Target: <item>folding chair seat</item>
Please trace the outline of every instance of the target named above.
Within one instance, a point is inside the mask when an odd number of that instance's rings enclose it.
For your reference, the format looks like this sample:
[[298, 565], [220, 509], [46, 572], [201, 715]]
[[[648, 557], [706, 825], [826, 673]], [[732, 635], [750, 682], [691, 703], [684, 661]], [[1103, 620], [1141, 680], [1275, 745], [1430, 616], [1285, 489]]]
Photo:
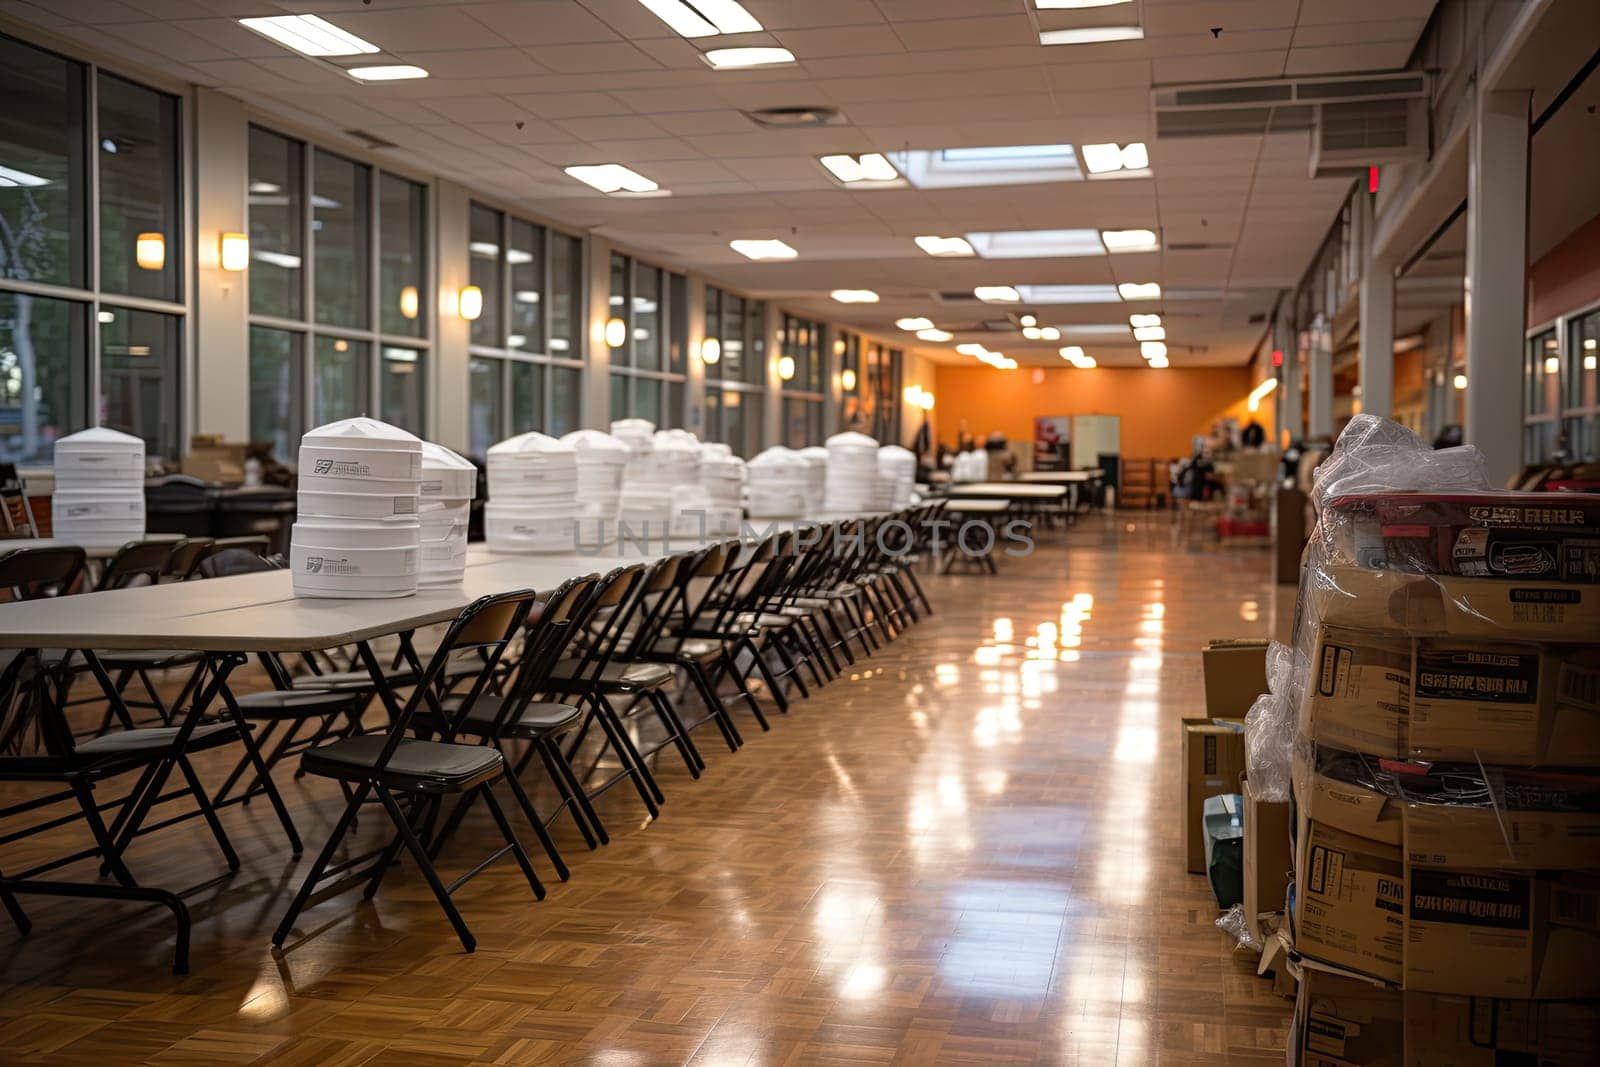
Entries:
[[409, 793], [460, 793], [500, 776], [504, 770], [504, 756], [496, 749], [484, 746], [445, 743], [406, 738], [380, 767], [388, 738], [373, 734], [345, 738], [308, 750], [302, 761], [307, 773], [347, 781], [361, 781], [374, 777], [388, 788]]

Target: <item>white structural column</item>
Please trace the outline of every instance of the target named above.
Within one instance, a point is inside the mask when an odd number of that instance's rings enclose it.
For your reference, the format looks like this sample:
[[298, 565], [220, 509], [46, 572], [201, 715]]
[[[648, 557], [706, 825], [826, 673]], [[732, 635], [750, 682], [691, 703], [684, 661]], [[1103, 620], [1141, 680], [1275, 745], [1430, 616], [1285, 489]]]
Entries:
[[1275, 349], [1283, 353], [1282, 379], [1278, 392], [1276, 408], [1279, 431], [1287, 430], [1291, 440], [1298, 443], [1304, 436], [1300, 374], [1295, 332], [1290, 317], [1294, 312], [1291, 307], [1281, 306], [1279, 317], [1275, 320], [1274, 343]]
[[1364, 187], [1357, 190], [1356, 197], [1360, 240], [1361, 270], [1359, 286], [1359, 379], [1361, 391], [1360, 411], [1387, 417], [1393, 415], [1394, 363], [1393, 351], [1395, 308], [1394, 266], [1393, 261], [1373, 253], [1373, 230], [1372, 197]]
[[460, 316], [459, 293], [470, 283], [469, 222], [471, 194], [465, 187], [444, 180], [435, 184], [437, 287], [434, 371], [429, 377], [432, 386], [431, 431], [433, 440], [466, 454], [469, 448], [470, 390], [469, 350], [471, 323]]
[[583, 426], [609, 430], [611, 420], [623, 418], [626, 412], [610, 412], [610, 351], [605, 338], [606, 325], [612, 313], [610, 303], [611, 272], [610, 267], [612, 248], [610, 242], [591, 235], [584, 240], [587, 284], [587, 299], [584, 336], [584, 381]]
[[194, 91], [194, 137], [205, 148], [195, 156], [195, 272], [192, 386], [186, 391], [193, 408], [189, 425], [198, 432], [223, 433], [228, 440], [245, 440], [249, 437], [248, 272], [224, 272], [220, 266], [220, 240], [222, 233], [249, 233], [246, 193], [248, 182], [248, 125], [244, 104], [233, 98], [198, 86]]
[[1492, 483], [1503, 486], [1521, 466], [1522, 389], [1522, 351], [1525, 338], [1529, 120], [1530, 101], [1528, 92], [1478, 92], [1470, 129], [1465, 293], [1466, 315], [1466, 355], [1465, 440], [1486, 454]]
[[1306, 357], [1308, 424], [1307, 433], [1312, 438], [1330, 438], [1333, 432], [1332, 413], [1332, 398], [1333, 388], [1330, 331], [1326, 321], [1320, 314], [1306, 332]]

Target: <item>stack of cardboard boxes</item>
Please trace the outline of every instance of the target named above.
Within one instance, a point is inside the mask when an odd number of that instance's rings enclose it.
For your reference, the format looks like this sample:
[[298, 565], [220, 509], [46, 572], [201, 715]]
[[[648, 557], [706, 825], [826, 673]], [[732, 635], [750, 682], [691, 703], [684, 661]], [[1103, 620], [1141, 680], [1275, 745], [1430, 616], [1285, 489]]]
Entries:
[[1293, 765], [1295, 872], [1287, 936], [1302, 970], [1290, 1061], [1311, 1064], [1589, 1064], [1600, 1055], [1600, 957], [1600, 497], [1501, 493], [1371, 493], [1325, 499], [1303, 570], [1295, 642], [1309, 657]]

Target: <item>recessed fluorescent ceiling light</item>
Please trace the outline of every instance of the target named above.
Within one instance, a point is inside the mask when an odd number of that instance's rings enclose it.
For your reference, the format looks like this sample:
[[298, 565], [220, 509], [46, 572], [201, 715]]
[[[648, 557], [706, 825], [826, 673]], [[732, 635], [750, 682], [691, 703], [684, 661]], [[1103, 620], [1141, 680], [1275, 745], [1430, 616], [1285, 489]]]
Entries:
[[982, 344], [974, 343], [964, 343], [956, 346], [957, 353], [977, 356], [981, 356], [989, 352]]
[[1146, 283], [1120, 283], [1116, 289], [1123, 300], [1159, 299], [1161, 295], [1161, 288], [1159, 283], [1150, 282]]
[[1147, 366], [1154, 369], [1166, 369], [1169, 365], [1168, 357], [1164, 356], [1153, 357], [1147, 361]]
[[929, 255], [943, 257], [963, 257], [975, 255], [975, 250], [964, 238], [936, 236], [915, 236], [915, 243]]
[[843, 303], [879, 303], [879, 295], [874, 291], [866, 289], [836, 289], [830, 293], [833, 300]]
[[1147, 359], [1164, 358], [1167, 354], [1167, 345], [1161, 341], [1143, 341], [1140, 346], [1140, 355]]
[[1020, 298], [1017, 289], [1010, 286], [978, 286], [973, 291], [975, 296], [982, 301], [999, 303], [1012, 302], [1018, 302]]
[[735, 69], [795, 62], [795, 56], [788, 49], [777, 47], [747, 47], [716, 49], [701, 54], [704, 61], [714, 69]]
[[1022, 333], [1025, 338], [1031, 340], [1037, 340], [1041, 339], [1042, 333], [1038, 327], [1034, 326], [1023, 326]]
[[1141, 26], [1105, 26], [1098, 27], [1046, 30], [1040, 32], [1040, 43], [1047, 46], [1056, 45], [1100, 43], [1136, 40], [1143, 40], [1144, 32]]
[[1030, 230], [971, 233], [966, 235], [967, 241], [978, 254], [988, 258], [1002, 259], [1015, 258], [1074, 257], [1104, 254], [1107, 246], [1103, 246], [1098, 231], [1091, 229], [1067, 229], [1063, 230]]
[[878, 153], [867, 153], [862, 155], [836, 154], [819, 157], [821, 164], [840, 181], [846, 184], [869, 183], [899, 183], [902, 177], [886, 157]]
[[622, 165], [613, 163], [609, 164], [568, 166], [564, 169], [566, 174], [606, 194], [622, 192], [643, 193], [656, 191], [660, 188], [657, 183]]
[[239, 19], [240, 24], [253, 31], [304, 55], [318, 57], [372, 54], [381, 51], [377, 46], [334, 25], [315, 15], [302, 14]]
[[1055, 327], [1048, 326], [1040, 328], [1041, 339], [1048, 341], [1060, 340], [1061, 336], [1060, 330]]
[[429, 77], [429, 72], [420, 66], [410, 65], [381, 65], [377, 66], [350, 68], [346, 72], [353, 78], [363, 81], [387, 81], [421, 79]]
[[1121, 171], [1142, 172], [1149, 169], [1149, 159], [1146, 145], [1141, 142], [1133, 142], [1124, 146], [1113, 143], [1083, 145], [1081, 150], [1084, 165], [1091, 175], [1109, 174]]
[[932, 342], [949, 342], [953, 337], [952, 333], [936, 328], [926, 328], [917, 331], [916, 335], [919, 339]]
[[1165, 337], [1164, 326], [1144, 326], [1134, 328], [1133, 333], [1136, 340], [1141, 341], [1163, 341]]
[[1122, 324], [1069, 324], [1059, 327], [1064, 335], [1075, 337], [1108, 337], [1112, 336], [1125, 337], [1128, 327]]
[[1024, 301], [1030, 304], [1069, 304], [1115, 302], [1119, 299], [1117, 291], [1112, 285], [1018, 285], [1017, 290]]
[[1162, 317], [1158, 314], [1148, 313], [1150, 314], [1133, 314], [1129, 316], [1129, 325], [1135, 328], [1153, 326], [1158, 326], [1162, 324]]
[[640, 0], [640, 3], [655, 14], [682, 36], [692, 38], [747, 32], [761, 32], [764, 27], [735, 0], [695, 0], [691, 3], [680, 0]]
[[1128, 230], [1100, 230], [1100, 238], [1107, 252], [1113, 253], [1156, 250], [1159, 246], [1157, 235], [1150, 229], [1130, 229]]
[[730, 241], [730, 248], [752, 260], [790, 259], [796, 258], [797, 254], [795, 249], [778, 239], [741, 239]]
[[49, 184], [49, 180], [29, 173], [0, 165], [0, 187], [37, 187]]
[[1031, 314], [1024, 314], [1019, 317], [1018, 321], [1021, 326], [1028, 327], [1037, 326], [1037, 317]]
[[933, 322], [925, 317], [907, 317], [896, 320], [896, 327], [908, 331], [918, 331], [933, 328]]
[[1071, 144], [1034, 144], [1030, 145], [963, 147], [889, 153], [888, 158], [912, 186], [920, 188], [950, 188], [1081, 180], [1084, 176]]
[[1035, 7], [1040, 10], [1068, 10], [1087, 9], [1112, 6], [1133, 2], [1131, 0], [1035, 0]]

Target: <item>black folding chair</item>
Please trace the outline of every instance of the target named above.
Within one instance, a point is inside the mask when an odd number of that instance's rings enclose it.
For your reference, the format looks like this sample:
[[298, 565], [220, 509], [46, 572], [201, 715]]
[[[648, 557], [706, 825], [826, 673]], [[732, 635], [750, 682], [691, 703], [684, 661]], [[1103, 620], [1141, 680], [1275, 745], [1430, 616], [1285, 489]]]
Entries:
[[[455, 891], [508, 852], [515, 857], [536, 897], [542, 900], [546, 892], [491, 789], [505, 774], [505, 760], [498, 747], [456, 742], [462, 720], [507, 647], [522, 627], [537, 593], [530, 589], [484, 597], [467, 607], [449, 627], [410, 697], [402, 707], [387, 686], [377, 686], [382, 670], [369, 644], [357, 648], [391, 716], [388, 733], [351, 736], [306, 751], [301, 766], [309, 773], [337, 780], [352, 788], [344, 810], [271, 940], [280, 947], [313, 894], [326, 897], [364, 879], [366, 899], [372, 898], [403, 847], [410, 853], [468, 953], [477, 943], [451, 899]], [[444, 797], [480, 793], [507, 844], [447, 885], [440, 879], [426, 845]], [[381, 849], [330, 866], [330, 862], [366, 800], [375, 793], [396, 829], [393, 839]], [[447, 714], [441, 704], [439, 685], [452, 654], [480, 649], [485, 652], [485, 666], [461, 708]], [[441, 739], [423, 740], [407, 736], [426, 707]], [[397, 794], [412, 798], [410, 810], [403, 809]], [[326, 877], [338, 880], [317, 889]]]
[[[538, 699], [554, 669], [589, 618], [599, 575], [592, 574], [569, 581], [553, 592], [524, 636], [522, 653], [503, 692], [496, 695], [483, 686], [470, 702], [465, 694], [448, 694], [441, 703], [448, 713], [465, 710], [459, 733], [496, 746], [504, 753], [514, 741], [526, 746], [507, 782], [563, 882], [570, 874], [546, 828], [567, 810], [591, 850], [610, 839], [560, 746], [560, 739], [577, 727], [583, 713], [577, 705]], [[562, 801], [549, 815], [540, 817], [520, 779], [535, 756], [539, 756]], [[456, 829], [474, 798], [469, 794], [460, 799], [431, 846], [434, 854]]]
[[[104, 669], [116, 675], [113, 684], [124, 708], [147, 708], [155, 711], [163, 724], [171, 724], [175, 711], [184, 706], [202, 680], [205, 657], [199, 651], [153, 649], [149, 650], [101, 651], [95, 653]], [[176, 544], [168, 541], [135, 541], [124, 545], [106, 564], [95, 587], [97, 592], [157, 584], [168, 574]], [[161, 698], [148, 672], [173, 670], [181, 667], [193, 668], [177, 696], [170, 705]], [[127, 694], [127, 687], [136, 677], [145, 692], [145, 699], [132, 699]], [[115, 701], [99, 727], [102, 732], [109, 727], [115, 708]], [[186, 547], [185, 555], [192, 554]]]

